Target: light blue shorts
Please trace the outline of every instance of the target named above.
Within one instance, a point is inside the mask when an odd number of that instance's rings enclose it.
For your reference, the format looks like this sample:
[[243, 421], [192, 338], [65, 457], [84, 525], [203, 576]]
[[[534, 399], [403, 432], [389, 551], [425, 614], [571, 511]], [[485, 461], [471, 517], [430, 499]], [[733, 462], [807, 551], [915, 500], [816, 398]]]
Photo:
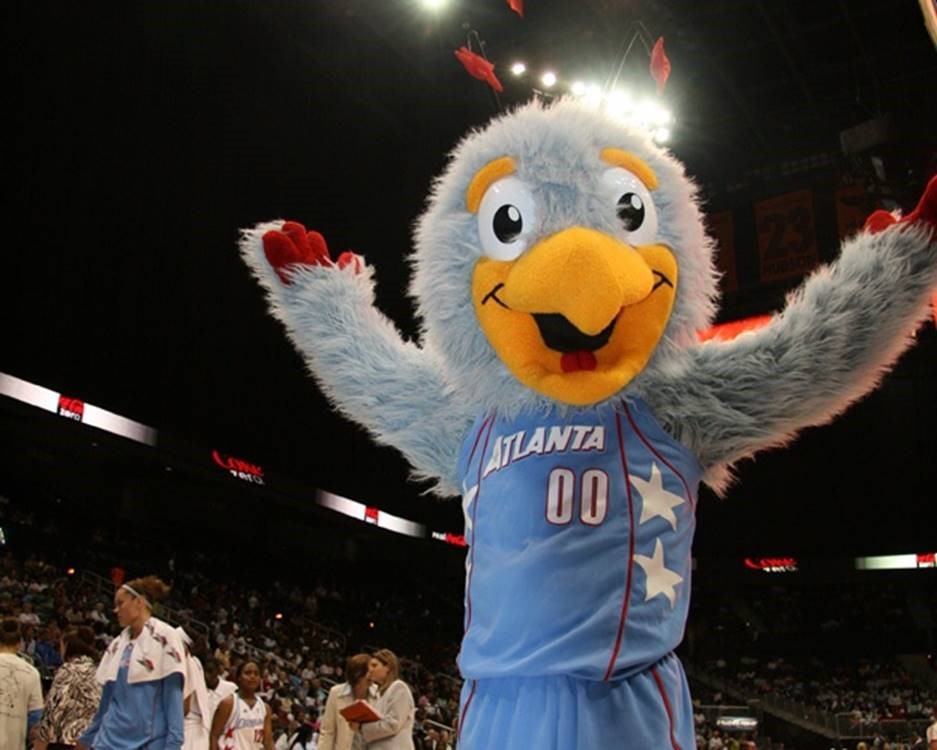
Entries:
[[616, 681], [600, 682], [560, 676], [502, 678], [466, 680], [462, 689], [458, 748], [464, 750], [696, 750], [691, 699], [682, 666], [672, 653], [646, 671]]

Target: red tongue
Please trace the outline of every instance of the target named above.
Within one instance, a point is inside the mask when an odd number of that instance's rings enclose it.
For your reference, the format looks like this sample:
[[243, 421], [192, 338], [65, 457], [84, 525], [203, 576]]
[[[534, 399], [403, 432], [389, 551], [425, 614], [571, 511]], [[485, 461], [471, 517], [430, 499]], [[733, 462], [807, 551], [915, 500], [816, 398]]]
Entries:
[[596, 359], [592, 352], [586, 351], [579, 351], [563, 354], [561, 358], [561, 367], [564, 372], [573, 372], [583, 370], [594, 370], [596, 367]]

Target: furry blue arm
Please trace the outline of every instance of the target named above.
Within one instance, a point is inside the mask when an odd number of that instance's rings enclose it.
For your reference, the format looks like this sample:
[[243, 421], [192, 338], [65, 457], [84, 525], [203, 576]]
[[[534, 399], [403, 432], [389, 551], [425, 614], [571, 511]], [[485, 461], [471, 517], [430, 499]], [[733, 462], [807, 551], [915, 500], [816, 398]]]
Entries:
[[928, 313], [928, 296], [937, 285], [937, 234], [922, 223], [888, 229], [880, 234], [863, 233], [845, 243], [839, 260], [815, 273], [789, 299], [786, 308], [765, 327], [728, 342], [709, 342], [690, 348], [680, 366], [650, 386], [651, 399], [661, 421], [681, 441], [695, 451], [708, 474], [706, 480], [718, 490], [727, 483], [729, 465], [764, 448], [784, 444], [805, 427], [826, 423], [875, 387], [895, 360], [910, 345], [912, 333]]
[[428, 352], [411, 342], [404, 342], [391, 321], [374, 307], [374, 285], [371, 268], [366, 266], [357, 274], [353, 268], [293, 265], [289, 285], [283, 284], [264, 254], [262, 236], [269, 230], [279, 228], [283, 222], [273, 222], [243, 232], [240, 247], [245, 260], [266, 291], [272, 312], [284, 325], [289, 336], [329, 400], [347, 417], [368, 429], [377, 441], [397, 448], [412, 465], [418, 478], [437, 480], [435, 491], [442, 495], [459, 494], [456, 470], [458, 451], [474, 416], [447, 384], [442, 367]]

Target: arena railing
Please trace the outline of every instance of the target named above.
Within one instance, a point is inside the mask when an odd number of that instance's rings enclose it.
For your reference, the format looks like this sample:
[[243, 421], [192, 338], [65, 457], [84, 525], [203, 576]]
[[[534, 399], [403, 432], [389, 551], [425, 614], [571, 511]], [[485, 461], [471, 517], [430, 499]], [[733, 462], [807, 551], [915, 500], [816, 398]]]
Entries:
[[[772, 689], [764, 694], [760, 694], [757, 700], [765, 709], [814, 731], [819, 731], [833, 739], [855, 741], [869, 741], [877, 735], [902, 743], [910, 740], [912, 730], [924, 736], [930, 722], [924, 718], [901, 718], [885, 719], [864, 717], [855, 710], [836, 712], [819, 708], [790, 698]], [[686, 673], [703, 683], [723, 690], [728, 693], [745, 700], [747, 690], [736, 683], [730, 683], [721, 676], [690, 663], [685, 663]], [[912, 656], [898, 657], [898, 661], [909, 674], [914, 674], [917, 658]], [[926, 696], [923, 700], [925, 707], [931, 706], [934, 701]], [[915, 681], [922, 682], [921, 676], [915, 676]], [[930, 672], [925, 672], [923, 677], [930, 678]]]
[[[867, 733], [854, 739], [869, 739], [877, 735], [890, 742], [905, 743], [910, 741], [912, 731], [916, 731], [921, 737], [925, 737], [930, 722], [925, 719], [882, 719], [863, 725], [871, 730]], [[854, 735], [843, 735], [841, 739], [853, 739]]]
[[687, 675], [709, 686], [720, 690], [737, 700], [741, 700], [756, 708], [773, 714], [816, 733], [832, 738], [836, 736], [836, 724], [835, 717], [800, 702], [785, 698], [772, 691], [754, 698], [749, 698], [739, 686], [694, 665], [688, 662], [683, 662]]
[[456, 731], [454, 727], [448, 726], [431, 719], [424, 719], [421, 723], [423, 726], [430, 725], [438, 729], [447, 731], [454, 738]]
[[347, 638], [344, 633], [332, 627], [304, 616], [302, 616], [303, 629], [308, 630], [312, 630], [318, 633], [324, 633], [336, 640], [342, 653], [347, 652]]

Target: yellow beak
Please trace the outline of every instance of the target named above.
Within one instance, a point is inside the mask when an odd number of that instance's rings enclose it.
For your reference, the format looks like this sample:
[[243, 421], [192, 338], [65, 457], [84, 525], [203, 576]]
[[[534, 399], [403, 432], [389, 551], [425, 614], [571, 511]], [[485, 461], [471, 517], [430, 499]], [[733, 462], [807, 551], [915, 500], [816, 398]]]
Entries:
[[654, 285], [654, 274], [639, 252], [615, 238], [596, 230], [580, 227], [572, 227], [548, 238], [523, 255], [512, 267], [498, 296], [512, 310], [529, 313], [559, 313], [585, 334], [594, 335], [605, 329], [621, 309], [648, 297]]

